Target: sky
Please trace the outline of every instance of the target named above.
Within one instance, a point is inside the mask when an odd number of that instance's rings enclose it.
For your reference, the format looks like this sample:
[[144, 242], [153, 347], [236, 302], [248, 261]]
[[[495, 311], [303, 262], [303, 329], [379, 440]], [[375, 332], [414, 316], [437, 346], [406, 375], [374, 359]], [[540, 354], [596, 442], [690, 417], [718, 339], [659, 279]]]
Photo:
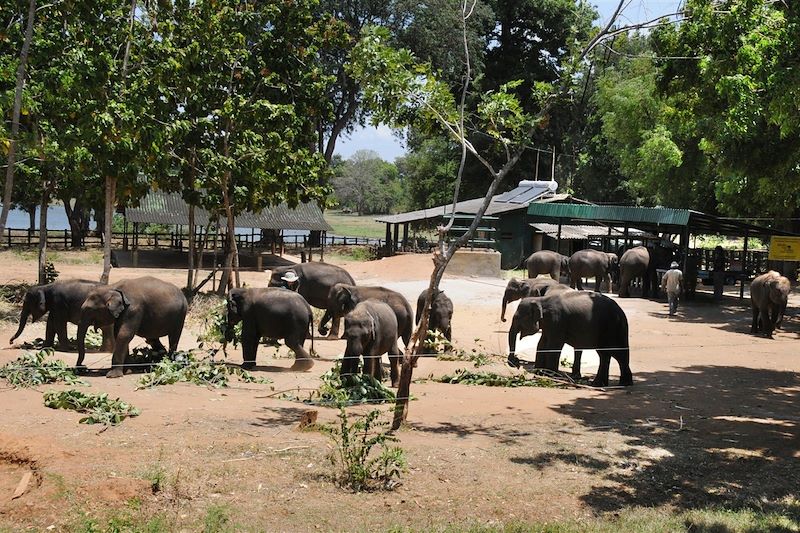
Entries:
[[[385, 160], [391, 162], [407, 152], [403, 144], [387, 126], [374, 127], [367, 126], [358, 129], [348, 136], [342, 135], [337, 142], [335, 153], [346, 159], [358, 150], [367, 149], [375, 151]], [[622, 11], [621, 22], [627, 24], [648, 21], [659, 16], [676, 12], [683, 0], [630, 0]], [[606, 22], [618, 5], [619, 0], [595, 0], [591, 2], [597, 7], [600, 14], [600, 23]]]

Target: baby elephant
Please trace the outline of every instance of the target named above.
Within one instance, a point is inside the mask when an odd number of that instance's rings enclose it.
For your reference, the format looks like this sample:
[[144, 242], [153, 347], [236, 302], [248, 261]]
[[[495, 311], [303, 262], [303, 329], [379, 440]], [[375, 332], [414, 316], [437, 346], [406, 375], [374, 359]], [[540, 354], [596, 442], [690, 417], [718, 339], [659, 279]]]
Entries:
[[750, 287], [752, 314], [751, 334], [761, 332], [771, 339], [773, 331], [781, 325], [791, 287], [789, 280], [776, 271], [770, 271], [755, 278], [752, 282]]
[[115, 335], [111, 369], [106, 375], [111, 378], [121, 377], [128, 353], [130, 341], [136, 336], [144, 337], [155, 350], [164, 350], [159, 338], [165, 336], [169, 339], [169, 354], [173, 354], [177, 349], [188, 306], [186, 299], [181, 291], [176, 286], [153, 277], [147, 277], [124, 280], [111, 285], [98, 286], [89, 293], [81, 308], [81, 319], [78, 330], [78, 358], [76, 366], [81, 368], [85, 355], [85, 337], [89, 326], [102, 327], [113, 326]]
[[[454, 306], [452, 300], [442, 291], [437, 291], [436, 296], [432, 299], [429, 320], [427, 329], [431, 331], [440, 331], [448, 341], [452, 341], [452, 337], [451, 324]], [[419, 324], [423, 313], [426, 299], [430, 289], [425, 289], [418, 297], [415, 320], [415, 324]]]
[[252, 369], [255, 365], [258, 343], [261, 338], [285, 339], [286, 346], [295, 353], [295, 361], [291, 369], [297, 371], [303, 371], [312, 368], [314, 364], [308, 351], [304, 349], [303, 345], [307, 337], [311, 336], [313, 352], [312, 311], [310, 306], [302, 296], [290, 290], [282, 288], [258, 288], [244, 289], [240, 288], [230, 290], [227, 301], [227, 340], [231, 340], [234, 324], [243, 321], [242, 332], [243, 368]]
[[341, 368], [341, 375], [357, 374], [359, 357], [363, 356], [364, 360], [363, 371], [381, 381], [383, 374], [381, 363], [381, 357], [384, 353], [388, 353], [391, 365], [391, 379], [393, 387], [397, 387], [399, 380], [398, 366], [400, 357], [400, 353], [397, 343], [397, 321], [395, 313], [389, 305], [377, 300], [368, 299], [357, 304], [345, 317], [345, 336], [347, 344]]

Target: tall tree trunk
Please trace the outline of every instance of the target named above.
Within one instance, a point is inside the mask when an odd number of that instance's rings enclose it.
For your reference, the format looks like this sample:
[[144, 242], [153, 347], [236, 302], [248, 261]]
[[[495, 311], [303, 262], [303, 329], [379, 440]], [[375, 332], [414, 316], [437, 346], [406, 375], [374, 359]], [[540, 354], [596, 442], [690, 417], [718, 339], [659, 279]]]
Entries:
[[[195, 238], [195, 216], [194, 195], [190, 194], [189, 210], [188, 215], [188, 248], [187, 281], [187, 289], [190, 294], [194, 287], [194, 271], [196, 247]], [[195, 155], [193, 149], [189, 172], [189, 179], [186, 188], [193, 192], [194, 190], [195, 166]]]
[[46, 284], [45, 267], [47, 260], [47, 215], [50, 196], [50, 189], [46, 179], [45, 181], [41, 200], [39, 218], [39, 240], [38, 263], [38, 284]]
[[101, 283], [108, 285], [111, 266], [111, 248], [112, 224], [116, 194], [116, 187], [117, 179], [114, 177], [107, 176], [105, 180], [105, 202], [104, 239], [103, 248], [104, 252], [103, 271], [100, 280]]
[[83, 239], [86, 233], [88, 219], [86, 211], [83, 207], [81, 200], [77, 197], [73, 206], [70, 198], [63, 198], [63, 202], [68, 221], [70, 226], [71, 234], [71, 248], [80, 248], [83, 244]]
[[232, 272], [236, 265], [236, 287], [240, 285], [238, 277], [238, 249], [235, 237], [235, 223], [233, 211], [228, 190], [228, 185], [230, 181], [230, 175], [226, 176], [224, 187], [222, 188], [223, 202], [226, 218], [227, 247], [226, 248], [225, 268], [217, 291], [219, 295], [224, 295], [230, 282]]
[[35, 231], [36, 227], [35, 225], [36, 217], [36, 205], [29, 206], [29, 209], [27, 210], [29, 217], [29, 231], [31, 232]]
[[0, 235], [5, 231], [9, 211], [11, 207], [11, 200], [13, 188], [17, 138], [19, 131], [19, 121], [21, 112], [22, 96], [25, 81], [29, 51], [32, 39], [33, 25], [36, 9], [36, 0], [30, 0], [24, 40], [20, 55], [20, 62], [18, 66], [12, 120], [7, 159], [7, 166], [2, 209], [0, 216]]

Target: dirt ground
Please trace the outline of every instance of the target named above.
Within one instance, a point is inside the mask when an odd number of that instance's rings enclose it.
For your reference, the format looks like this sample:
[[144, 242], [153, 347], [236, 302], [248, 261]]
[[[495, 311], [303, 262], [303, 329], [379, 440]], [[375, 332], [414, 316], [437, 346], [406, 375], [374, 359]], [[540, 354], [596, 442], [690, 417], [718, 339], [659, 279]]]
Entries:
[[[384, 530], [394, 526], [423, 529], [452, 525], [572, 520], [579, 522], [641, 506], [680, 511], [711, 506], [796, 511], [800, 484], [800, 323], [797, 290], [792, 294], [783, 328], [772, 340], [749, 335], [749, 300], [738, 300], [738, 288], [729, 287], [721, 306], [712, 302], [707, 292], [682, 305], [677, 318], [668, 318], [666, 302], [634, 298], [618, 300], [630, 322], [633, 387], [610, 390], [483, 387], [415, 381], [407, 428], [397, 434], [408, 456], [409, 470], [395, 491], [353, 494], [336, 487], [329, 479], [330, 440], [320, 432], [295, 429], [308, 405], [267, 396], [281, 390], [317, 388], [320, 376], [343, 351], [344, 341], [314, 340], [321, 358], [309, 373], [292, 373], [286, 351], [260, 347], [257, 374], [274, 380], [271, 385], [233, 383], [229, 389], [216, 389], [180, 384], [136, 391], [137, 374], [110, 381], [99, 370], [88, 377], [88, 391], [109, 393], [141, 408], [141, 415], [108, 430], [78, 423], [78, 413], [44, 408], [41, 392], [64, 386], [46, 386], [39, 390], [13, 390], [0, 383], [0, 529], [65, 530], [92, 518], [100, 520], [116, 509], [166, 515], [171, 530], [201, 530], [212, 509], [225, 510], [233, 524], [255, 531]], [[445, 277], [442, 287], [455, 303], [453, 332], [456, 347], [505, 354], [507, 325], [498, 319], [505, 280]], [[344, 264], [360, 284], [381, 284], [401, 292], [413, 303], [426, 282], [432, 266], [429, 256], [402, 256], [373, 262]], [[2, 282], [35, 281], [35, 261], [2, 251]], [[76, 258], [66, 257], [57, 266], [62, 278], [98, 278], [102, 264], [79, 264]], [[424, 359], [414, 373], [417, 379], [471, 367], [469, 362]], [[112, 270], [112, 281], [149, 274], [183, 285], [184, 271], [124, 268]], [[6, 343], [17, 325], [2, 322], [0, 365], [19, 356], [22, 350]], [[34, 473], [26, 494], [11, 501], [11, 495], [26, 470]], [[98, 369], [109, 366], [109, 354], [89, 353], [88, 366]], [[44, 323], [29, 325], [19, 342], [43, 336]], [[242, 278], [253, 287], [266, 285], [267, 274], [245, 273]], [[181, 347], [195, 347], [197, 326], [184, 331]], [[500, 356], [482, 370], [511, 373]], [[316, 406], [321, 422], [334, 421], [337, 410]], [[528, 342], [520, 355], [532, 359], [536, 344]], [[76, 354], [56, 352], [71, 364]], [[590, 357], [583, 374], [595, 373]], [[232, 361], [241, 361], [241, 352], [232, 350]], [[612, 362], [612, 382], [616, 383], [617, 367]], [[151, 490], [156, 478], [160, 491]]]

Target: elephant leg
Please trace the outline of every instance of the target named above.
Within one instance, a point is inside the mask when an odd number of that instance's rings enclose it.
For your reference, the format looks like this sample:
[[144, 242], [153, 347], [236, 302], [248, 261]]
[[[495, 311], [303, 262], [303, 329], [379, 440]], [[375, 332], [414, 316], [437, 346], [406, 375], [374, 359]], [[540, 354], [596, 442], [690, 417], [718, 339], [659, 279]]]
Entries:
[[330, 311], [326, 309], [321, 319], [318, 327], [318, 331], [321, 335], [325, 336], [328, 332], [327, 323], [332, 320], [332, 315]]
[[581, 368], [582, 350], [574, 349], [574, 356], [571, 375], [572, 379], [577, 380], [581, 379]]
[[56, 324], [55, 328], [57, 333], [58, 341], [58, 346], [60, 350], [65, 351], [70, 350], [70, 344], [67, 332], [67, 320], [60, 317], [53, 317]]
[[576, 288], [579, 290], [583, 290], [583, 285], [582, 281], [583, 281], [582, 277], [579, 276], [577, 279], [576, 284]]
[[46, 332], [45, 339], [43, 345], [44, 348], [51, 348], [54, 346], [54, 342], [56, 333], [55, 323], [55, 319], [52, 312], [50, 312], [47, 319], [46, 324]]
[[114, 330], [113, 326], [105, 326], [101, 328], [102, 336], [102, 342], [101, 346], [99, 350], [102, 352], [113, 352], [114, 348]]
[[243, 325], [241, 339], [243, 358], [242, 369], [250, 369], [255, 368], [258, 343], [260, 336], [254, 325], [248, 326], [249, 320], [245, 319]]
[[598, 352], [600, 363], [596, 376], [592, 383], [593, 386], [598, 387], [603, 387], [608, 386], [608, 382], [611, 356], [606, 350], [598, 350]]
[[339, 336], [340, 326], [342, 318], [341, 316], [333, 316], [332, 318], [331, 331], [329, 337], [333, 338], [337, 338]]
[[124, 366], [128, 353], [129, 344], [132, 340], [134, 336], [134, 329], [126, 325], [117, 328], [114, 351], [112, 357], [112, 367], [105, 376], [111, 378], [122, 377], [124, 370]]
[[364, 355], [364, 369], [366, 373], [374, 378], [379, 381], [383, 380], [382, 355]]
[[145, 340], [151, 347], [153, 351], [158, 352], [162, 352], [166, 355], [166, 349], [160, 339], [156, 337], [157, 338], [150, 338]]
[[629, 348], [624, 348], [616, 351], [612, 356], [617, 360], [620, 370], [620, 377], [619, 386], [629, 386], [633, 385], [632, 373], [630, 367], [630, 352]]
[[396, 342], [395, 342], [389, 351], [390, 371], [391, 386], [395, 388], [399, 386], [400, 371], [400, 367], [402, 360], [402, 353], [399, 349]]
[[310, 369], [314, 366], [314, 362], [310, 354], [303, 346], [304, 339], [286, 338], [286, 345], [292, 350], [295, 355], [295, 360], [291, 368], [294, 371], [306, 371]]

